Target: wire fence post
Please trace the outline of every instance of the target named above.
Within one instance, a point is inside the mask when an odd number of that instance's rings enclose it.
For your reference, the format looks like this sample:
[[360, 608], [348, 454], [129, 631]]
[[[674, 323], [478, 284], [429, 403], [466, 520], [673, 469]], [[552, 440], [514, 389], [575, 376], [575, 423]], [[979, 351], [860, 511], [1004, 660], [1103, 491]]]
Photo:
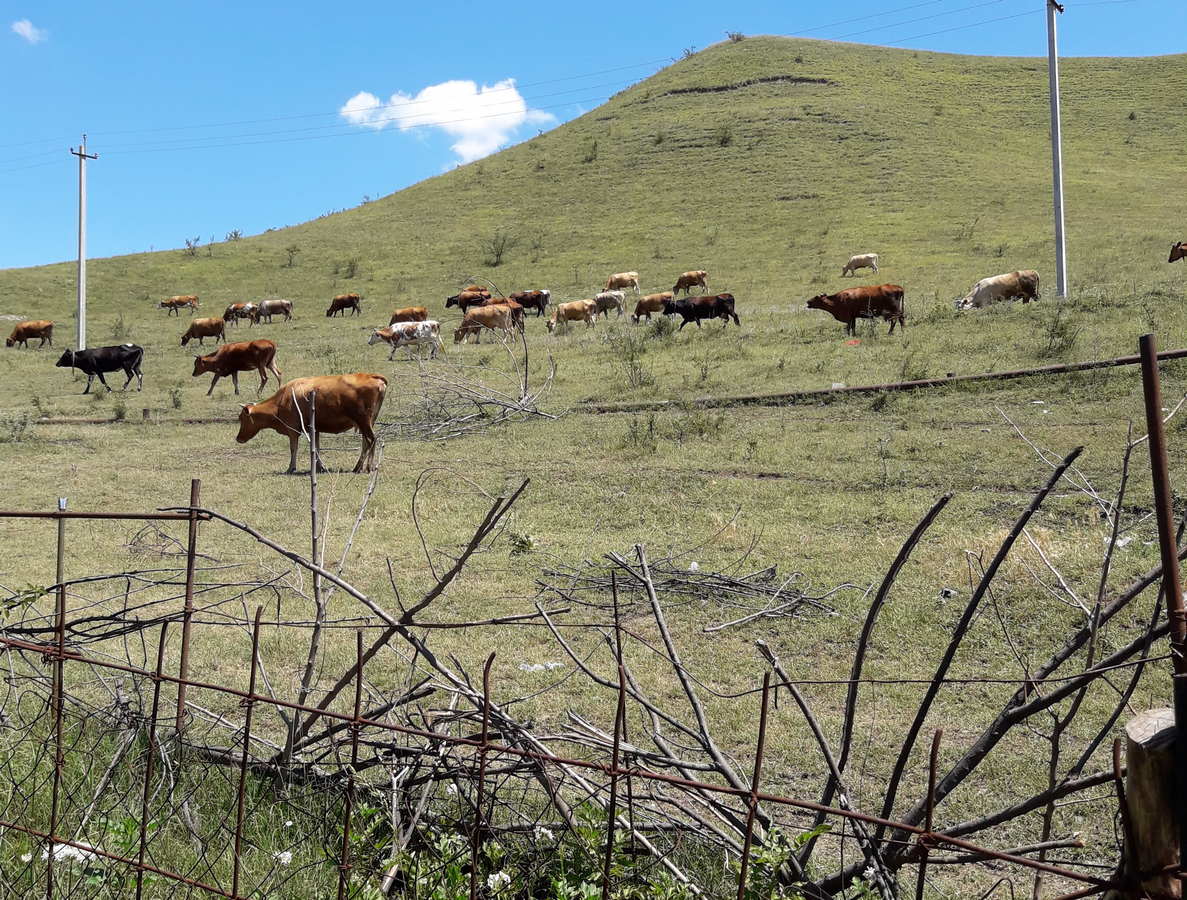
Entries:
[[[1176, 774], [1175, 785], [1176, 801], [1173, 807], [1187, 811], [1187, 655], [1187, 617], [1180, 574], [1165, 432], [1162, 417], [1162, 396], [1155, 336], [1149, 333], [1140, 337], [1139, 345], [1155, 509], [1162, 565], [1162, 586], [1166, 600], [1173, 665], [1173, 701], [1177, 731], [1174, 753]], [[1180, 868], [1178, 876], [1181, 887], [1187, 890], [1187, 873], [1181, 868], [1187, 855], [1187, 813], [1179, 817], [1178, 827]]]
[[189, 671], [189, 662], [192, 619], [194, 610], [194, 590], [198, 521], [196, 509], [200, 503], [200, 495], [201, 483], [200, 479], [192, 479], [191, 484], [188, 523], [185, 594], [183, 613], [178, 688], [177, 694], [176, 731], [179, 737], [184, 730], [187, 683]]
[[241, 851], [245, 810], [246, 777], [248, 765], [258, 669], [260, 626], [262, 606], [256, 609], [252, 637], [252, 654], [250, 669], [248, 695], [240, 702], [245, 708], [245, 719], [242, 751], [237, 791], [237, 807], [234, 837], [232, 887], [231, 894], [233, 898], [240, 898], [239, 887], [241, 868]]
[[475, 817], [471, 846], [470, 900], [476, 900], [479, 874], [479, 853], [483, 827], [484, 781], [485, 783], [486, 760], [489, 732], [490, 704], [490, 671], [496, 654], [491, 653], [484, 664], [483, 673], [483, 716], [479, 754], [479, 769], [476, 790]]
[[764, 673], [757, 744], [749, 797], [744, 840], [741, 857], [737, 895], [738, 900], [744, 900], [747, 874], [753, 838], [753, 830], [758, 804], [759, 783], [763, 758], [770, 691], [770, 671]]
[[[57, 593], [55, 607], [55, 649], [51, 701], [54, 723], [54, 771], [53, 775], [49, 832], [47, 843], [46, 896], [47, 900], [53, 897], [55, 844], [58, 821], [62, 777], [64, 765], [63, 712], [66, 597], [64, 579], [65, 533], [65, 518], [59, 514], [57, 522], [56, 559]], [[66, 510], [67, 498], [59, 497], [57, 510], [61, 513]]]
[[916, 900], [923, 900], [929, 851], [932, 835], [939, 749], [943, 732], [941, 728], [934, 733], [929, 757], [928, 784], [928, 790], [926, 802], [924, 833], [919, 839], [920, 858], [916, 890]]
[[350, 845], [351, 831], [351, 819], [355, 797], [355, 779], [358, 762], [359, 737], [361, 728], [361, 701], [364, 663], [362, 657], [362, 631], [356, 631], [356, 663], [353, 717], [350, 727], [351, 739], [351, 759], [347, 782], [347, 788], [344, 800], [343, 834], [339, 868], [338, 900], [344, 900], [348, 891], [352, 866]]
[[161, 690], [164, 654], [167, 634], [168, 622], [163, 622], [161, 626], [156, 663], [153, 679], [153, 691], [150, 716], [148, 723], [148, 754], [146, 763], [142, 796], [139, 829], [139, 845], [137, 859], [136, 886], [136, 899], [141, 900], [142, 895], [149, 815], [149, 806], [157, 746], [156, 732]]
[[618, 666], [618, 680], [617, 703], [614, 724], [612, 751], [610, 793], [607, 816], [607, 835], [603, 869], [602, 900], [609, 900], [611, 887], [611, 872], [615, 834], [618, 794], [620, 751], [623, 723], [625, 716], [625, 671], [621, 661]]

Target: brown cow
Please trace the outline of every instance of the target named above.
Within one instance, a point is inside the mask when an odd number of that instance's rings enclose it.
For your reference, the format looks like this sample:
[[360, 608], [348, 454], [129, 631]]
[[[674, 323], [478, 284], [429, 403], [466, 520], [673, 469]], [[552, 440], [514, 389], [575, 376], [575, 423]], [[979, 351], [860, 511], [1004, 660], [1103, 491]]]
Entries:
[[492, 297], [483, 302], [479, 307], [482, 308], [498, 306], [502, 306], [508, 308], [510, 312], [512, 322], [516, 328], [522, 331], [524, 327], [524, 306], [512, 298], [506, 297], [502, 297], [494, 298]]
[[830, 295], [821, 294], [807, 302], [807, 309], [821, 309], [827, 311], [837, 320], [845, 324], [845, 334], [856, 335], [856, 322], [858, 318], [882, 319], [891, 322], [889, 333], [893, 333], [896, 323], [905, 329], [904, 290], [901, 286], [892, 284], [852, 288]]
[[213, 337], [217, 340], [225, 340], [225, 321], [221, 318], [205, 318], [193, 319], [188, 329], [181, 337], [181, 346], [186, 346], [189, 340], [196, 338], [202, 346], [205, 337]]
[[360, 303], [361, 299], [360, 295], [356, 293], [349, 293], [335, 296], [332, 300], [331, 304], [326, 313], [326, 317], [332, 317], [341, 312], [345, 318], [347, 309], [352, 310], [351, 315], [361, 315], [361, 309]]
[[471, 335], [475, 335], [475, 343], [480, 343], [480, 334], [483, 329], [510, 331], [512, 327], [512, 310], [505, 305], [485, 306], [470, 309], [466, 314], [461, 324], [455, 332], [454, 338], [455, 344], [463, 342]]
[[198, 296], [194, 295], [177, 295], [160, 302], [159, 307], [169, 310], [167, 314], [179, 314], [180, 308], [187, 307], [191, 308], [191, 316], [199, 307]]
[[691, 287], [698, 286], [707, 291], [707, 271], [703, 270], [687, 271], [679, 276], [675, 285], [672, 290], [673, 294], [678, 294], [682, 289], [687, 296], [691, 291]]
[[598, 314], [598, 305], [596, 301], [591, 299], [585, 299], [558, 304], [554, 309], [552, 316], [547, 323], [548, 332], [555, 332], [560, 325], [573, 321], [584, 321], [588, 327], [594, 327]]
[[46, 320], [34, 320], [19, 323], [15, 326], [10, 336], [5, 342], [7, 347], [11, 347], [17, 344], [27, 347], [27, 340], [39, 337], [40, 343], [37, 348], [43, 347], [47, 341], [53, 347], [52, 337], [54, 322]]
[[514, 292], [509, 295], [510, 299], [517, 301], [526, 309], [535, 309], [538, 317], [543, 315], [551, 297], [551, 292], [545, 288], [535, 290]]
[[673, 292], [667, 291], [646, 295], [640, 298], [636, 305], [631, 321], [639, 323], [644, 315], [649, 321], [653, 313], [661, 313], [664, 308], [664, 301], [671, 301], [674, 296]]
[[1172, 263], [1180, 259], [1187, 258], [1187, 242], [1175, 242], [1171, 249], [1168, 262]]
[[633, 287], [637, 294], [639, 293], [639, 276], [636, 271], [611, 274], [608, 279], [606, 284], [604, 290], [608, 290]]
[[338, 434], [357, 429], [362, 436], [362, 450], [353, 471], [358, 472], [374, 469], [374, 454], [377, 441], [374, 425], [385, 396], [387, 379], [379, 374], [355, 373], [351, 374], [304, 377], [286, 383], [270, 398], [255, 404], [243, 404], [239, 416], [240, 426], [236, 441], [244, 444], [264, 429], [272, 429], [288, 437], [290, 442], [290, 464], [286, 474], [295, 473], [298, 444], [301, 435], [313, 432], [314, 450], [321, 471], [318, 435], [322, 433]]
[[491, 296], [489, 288], [474, 284], [469, 284], [461, 290], [464, 292], [474, 292], [483, 294], [487, 297]]
[[490, 293], [487, 291], [477, 291], [463, 290], [457, 294], [446, 298], [445, 305], [446, 308], [458, 306], [464, 315], [470, 307], [480, 305], [490, 298]]
[[224, 344], [211, 354], [195, 357], [193, 376], [196, 377], [208, 372], [214, 374], [207, 396], [211, 394], [220, 377], [231, 376], [235, 394], [239, 394], [237, 375], [241, 371], [258, 370], [261, 380], [257, 393], [267, 384], [269, 370], [279, 382], [282, 374], [274, 362], [276, 346], [271, 340], [262, 339]]
[[406, 308], [399, 308], [394, 311], [389, 322], [389, 326], [397, 323], [406, 322], [420, 322], [425, 321], [429, 318], [426, 307], [408, 307]]

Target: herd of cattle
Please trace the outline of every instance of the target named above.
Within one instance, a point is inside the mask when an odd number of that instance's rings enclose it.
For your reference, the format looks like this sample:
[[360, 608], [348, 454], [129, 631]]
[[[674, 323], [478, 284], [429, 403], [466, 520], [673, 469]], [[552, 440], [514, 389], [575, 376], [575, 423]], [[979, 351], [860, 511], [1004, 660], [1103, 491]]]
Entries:
[[[290, 438], [290, 473], [295, 471], [299, 437], [306, 432], [337, 434], [357, 428], [364, 442], [355, 472], [373, 467], [376, 438], [374, 425], [385, 395], [387, 378], [373, 373], [301, 377], [285, 384], [269, 400], [241, 406], [238, 442], [246, 442], [263, 429], [273, 429]], [[625, 315], [627, 289], [633, 289], [637, 298], [631, 320], [636, 323], [655, 314], [681, 317], [680, 329], [690, 322], [718, 319], [741, 326], [732, 293], [708, 294], [706, 270], [681, 273], [671, 291], [642, 295], [637, 271], [611, 274], [604, 289], [591, 298], [555, 304], [545, 326], [551, 334], [579, 321], [592, 328], [600, 316]], [[487, 288], [472, 284], [445, 300], [446, 309], [458, 307], [463, 319], [454, 333], [454, 344], [480, 339], [483, 331], [510, 333], [525, 328], [525, 310], [535, 310], [537, 319], [548, 314], [552, 292], [539, 288], [495, 298]], [[825, 311], [844, 324], [846, 334], [855, 334], [858, 318], [888, 320], [891, 334], [897, 325], [906, 328], [903, 287], [891, 283], [852, 288], [808, 299], [806, 308]], [[213, 374], [207, 397], [220, 378], [230, 377], [238, 396], [238, 372], [257, 371], [262, 392], [270, 372], [279, 384], [282, 374], [275, 362], [276, 344], [269, 339], [230, 342], [194, 359], [193, 376]], [[86, 395], [96, 377], [110, 390], [103, 373], [125, 372], [124, 391], [135, 377], [141, 390], [144, 350], [135, 343], [63, 352], [55, 366], [77, 369], [87, 375]], [[182, 348], [191, 340], [226, 341], [226, 327], [246, 320], [252, 325], [293, 317], [293, 302], [281, 299], [229, 304], [221, 317], [192, 318], [180, 341]], [[425, 306], [396, 309], [386, 327], [373, 330], [367, 342], [390, 344], [389, 361], [400, 347], [410, 351], [429, 345], [431, 359], [442, 349], [439, 322], [429, 318]], [[956, 305], [957, 310], [975, 309], [1019, 297], [1025, 302], [1039, 299], [1039, 275], [1031, 269], [982, 278]], [[53, 346], [53, 321], [39, 320], [17, 323], [5, 346], [27, 346], [31, 339]], [[350, 293], [333, 297], [325, 316], [362, 316], [360, 294]], [[172, 316], [187, 308], [193, 316], [200, 308], [197, 295], [181, 295], [162, 300], [158, 306]], [[851, 256], [842, 269], [842, 278], [867, 267], [879, 272], [879, 254], [868, 253]], [[1169, 262], [1187, 258], [1187, 241], [1173, 245]], [[692, 288], [705, 292], [693, 297]]]

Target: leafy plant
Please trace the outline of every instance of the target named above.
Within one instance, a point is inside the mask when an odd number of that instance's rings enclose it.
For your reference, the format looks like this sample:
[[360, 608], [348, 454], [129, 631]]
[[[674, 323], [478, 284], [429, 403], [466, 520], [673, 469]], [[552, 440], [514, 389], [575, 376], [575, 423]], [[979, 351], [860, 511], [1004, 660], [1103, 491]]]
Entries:
[[517, 240], [512, 234], [501, 228], [497, 228], [494, 232], [480, 241], [480, 247], [484, 256], [483, 261], [485, 265], [492, 268], [500, 266], [503, 262], [506, 254], [517, 245]]
[[1062, 303], [1056, 303], [1053, 315], [1048, 316], [1041, 333], [1042, 341], [1039, 356], [1049, 358], [1053, 357], [1058, 358], [1068, 356], [1076, 345], [1082, 329], [1074, 324], [1067, 307]]
[[122, 311], [113, 324], [110, 333], [111, 340], [116, 343], [124, 343], [131, 335], [131, 329], [126, 323]]
[[285, 263], [285, 267], [293, 268], [295, 262], [295, 258], [301, 251], [297, 245], [290, 245], [283, 250], [287, 255], [287, 262]]
[[594, 162], [598, 157], [598, 142], [595, 138], [588, 146], [582, 158], [582, 162], [588, 164]]
[[644, 363], [643, 358], [646, 351], [646, 338], [635, 329], [613, 330], [606, 339], [618, 363], [621, 367], [628, 384], [632, 389], [655, 384], [654, 376]]
[[723, 125], [714, 130], [713, 139], [716, 144], [721, 147], [728, 147], [733, 141], [733, 132], [729, 125]]
[[235, 242], [241, 240], [243, 235], [240, 229], [233, 229], [225, 235], [225, 242]]
[[0, 418], [0, 444], [7, 443], [22, 443], [31, 437], [32, 416], [26, 412], [12, 417]]
[[740, 32], [726, 32], [728, 40], [732, 43], [739, 43], [745, 39], [745, 35]]
[[185, 255], [192, 257], [196, 257], [201, 239], [200, 235], [193, 238], [185, 238], [185, 249], [181, 252]]

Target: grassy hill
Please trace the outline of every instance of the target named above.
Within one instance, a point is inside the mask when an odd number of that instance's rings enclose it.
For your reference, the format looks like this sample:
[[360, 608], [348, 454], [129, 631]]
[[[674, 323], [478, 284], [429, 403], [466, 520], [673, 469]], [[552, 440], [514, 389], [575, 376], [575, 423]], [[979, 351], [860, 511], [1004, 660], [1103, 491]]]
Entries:
[[[1068, 59], [1062, 65], [1071, 297], [1054, 300], [1044, 60], [977, 58], [768, 37], [717, 45], [658, 73], [585, 116], [518, 146], [353, 210], [186, 255], [178, 250], [91, 261], [91, 343], [133, 339], [147, 347], [144, 394], [85, 397], [47, 351], [0, 351], [0, 471], [9, 507], [46, 507], [62, 492], [79, 508], [136, 508], [184, 501], [190, 476], [202, 477], [208, 504], [302, 547], [308, 484], [279, 476], [288, 460], [276, 435], [238, 447], [232, 425], [180, 425], [180, 417], [233, 416], [238, 401], [225, 381], [210, 399], [176, 339], [186, 323], [150, 307], [168, 294], [197, 293], [208, 316], [229, 302], [280, 294], [296, 301], [296, 320], [252, 331], [276, 340], [285, 376], [365, 369], [392, 379], [384, 417], [398, 420], [412, 406], [422, 370], [364, 342], [393, 306], [425, 304], [448, 325], [442, 300], [470, 276], [490, 277], [503, 291], [548, 286], [556, 299], [589, 296], [611, 271], [639, 270], [645, 291], [668, 289], [681, 270], [707, 268], [712, 289], [735, 293], [743, 328], [687, 328], [677, 336], [619, 321], [556, 337], [528, 319], [533, 371], [559, 367], [547, 406], [561, 421], [533, 420], [440, 445], [389, 440], [381, 486], [359, 533], [348, 578], [387, 598], [387, 559], [410, 592], [430, 580], [409, 513], [409, 487], [422, 469], [442, 467], [421, 508], [429, 545], [450, 548], [467, 535], [482, 496], [532, 476], [512, 529], [534, 537], [534, 551], [515, 555], [501, 541], [433, 608], [436, 618], [524, 612], [541, 568], [646, 543], [658, 552], [695, 546], [702, 569], [749, 557], [801, 573], [809, 586], [877, 583], [912, 526], [941, 492], [956, 496], [898, 581], [868, 671], [928, 677], [957, 611], [939, 590], [967, 586], [971, 553], [991, 552], [1049, 470], [1003, 418], [1060, 454], [1083, 443], [1082, 471], [1105, 497], [1115, 492], [1128, 420], [1141, 420], [1141, 387], [1133, 370], [806, 406], [633, 416], [582, 414], [581, 402], [813, 388], [1134, 353], [1137, 335], [1153, 329], [1164, 347], [1184, 344], [1183, 266], [1167, 267], [1166, 248], [1182, 234], [1183, 59]], [[690, 668], [724, 690], [752, 687], [760, 671], [752, 640], [768, 640], [793, 671], [843, 679], [867, 601], [856, 591], [837, 595], [838, 616], [808, 623], [779, 620], [703, 634], [720, 610], [688, 606], [673, 624]], [[953, 674], [1020, 674], [998, 631], [1007, 628], [1036, 656], [1082, 617], [1035, 579], [1045, 561], [1020, 546], [997, 583], [997, 618], [977, 621], [973, 652], [961, 655]], [[862, 250], [882, 253], [881, 279], [907, 287], [907, 332], [860, 327], [858, 344], [844, 343], [841, 324], [802, 307], [808, 296], [869, 280], [838, 278], [844, 260]], [[1095, 504], [1065, 486], [1032, 526], [1038, 547], [1086, 597], [1094, 596], [1104, 532]], [[61, 346], [70, 343], [74, 266], [0, 271], [0, 314], [57, 319]], [[470, 661], [498, 645], [497, 683], [523, 683], [518, 663], [557, 656], [548, 636], [524, 627], [513, 635], [446, 632], [437, 645]], [[1040, 270], [1043, 302], [957, 315], [950, 302], [981, 276], [1021, 268]], [[0, 584], [52, 579], [50, 548], [26, 524], [0, 523]], [[788, 792], [816, 792], [819, 768], [807, 734], [786, 719], [772, 739], [772, 781]], [[1114, 565], [1117, 584], [1155, 564], [1147, 474], [1139, 451], [1127, 501], [1135, 534]], [[876, 750], [900, 735], [918, 692], [883, 690], [860, 726], [870, 737], [869, 784], [878, 785], [887, 763]], [[1007, 688], [945, 693], [935, 713], [952, 756]], [[1044, 739], [1019, 735], [985, 792], [1005, 798], [1043, 781]], [[78, 539], [70, 566], [114, 571], [128, 536], [112, 525]], [[340, 548], [365, 485], [348, 474], [326, 478], [336, 508], [326, 540]], [[730, 749], [747, 756], [753, 711], [721, 698], [711, 711], [732, 723]], [[211, 526], [202, 543], [219, 560], [263, 564], [253, 549]], [[283, 632], [269, 637], [273, 683], [285, 690], [300, 651]], [[510, 370], [507, 354], [489, 346], [449, 348], [450, 363]], [[326, 320], [327, 298], [348, 289], [365, 295], [362, 320]], [[113, 427], [29, 424], [34, 413], [129, 417]], [[811, 698], [830, 728], [844, 698], [841, 689], [821, 687]], [[562, 702], [605, 721], [605, 698], [571, 689]], [[1075, 806], [1059, 825], [1099, 836], [1111, 828]], [[501, 230], [513, 239], [501, 266], [484, 265], [483, 243]], [[201, 640], [194, 651], [224, 679], [243, 674]], [[1173, 479], [1187, 484], [1179, 430], [1171, 436]], [[1134, 703], [1165, 700], [1169, 678], [1144, 686]], [[1167, 401], [1187, 390], [1182, 370], [1167, 367]], [[562, 715], [555, 692], [537, 703], [542, 722]], [[981, 800], [960, 796], [944, 806], [954, 821]], [[623, 360], [635, 351], [647, 376], [630, 384]], [[335, 636], [328, 652], [345, 658], [348, 640]], [[1001, 843], [1025, 844], [1034, 834], [1008, 832]], [[158, 424], [137, 423], [143, 406]]]

